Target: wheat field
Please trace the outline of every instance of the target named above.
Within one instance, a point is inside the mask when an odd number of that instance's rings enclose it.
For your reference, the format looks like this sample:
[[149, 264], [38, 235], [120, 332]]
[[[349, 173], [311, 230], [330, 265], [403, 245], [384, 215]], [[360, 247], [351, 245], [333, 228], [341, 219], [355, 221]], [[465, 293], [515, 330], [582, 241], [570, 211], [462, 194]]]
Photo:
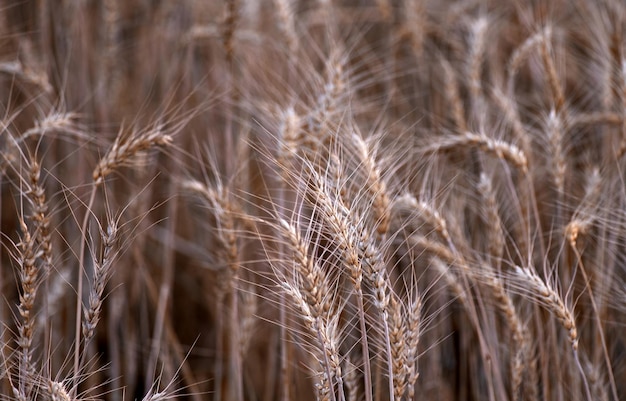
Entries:
[[621, 0], [71, 0], [1, 0], [0, 5], [0, 400], [128, 400], [301, 401], [470, 400], [626, 400], [626, 4]]

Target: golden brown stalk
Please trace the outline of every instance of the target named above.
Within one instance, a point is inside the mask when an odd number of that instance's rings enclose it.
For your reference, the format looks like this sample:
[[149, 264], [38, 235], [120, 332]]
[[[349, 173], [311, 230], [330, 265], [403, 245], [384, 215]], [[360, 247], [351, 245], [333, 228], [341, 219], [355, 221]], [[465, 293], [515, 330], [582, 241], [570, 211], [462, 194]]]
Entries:
[[243, 360], [251, 344], [255, 330], [257, 319], [256, 315], [258, 308], [258, 304], [257, 300], [258, 296], [255, 292], [254, 288], [247, 288], [246, 291], [241, 291], [240, 293], [243, 302], [240, 302], [240, 310], [238, 314], [241, 317], [240, 322], [240, 333], [241, 331], [239, 347], [242, 360]]
[[456, 254], [447, 246], [440, 243], [440, 242], [431, 240], [424, 236], [418, 234], [414, 234], [409, 237], [409, 245], [419, 247], [423, 249], [437, 258], [446, 263], [453, 264], [459, 262]]
[[[104, 63], [102, 63], [103, 69], [101, 72], [103, 73], [102, 79], [106, 83], [107, 87], [111, 87], [117, 89], [115, 80], [119, 70], [118, 56], [119, 58], [119, 45], [121, 29], [121, 20], [119, 0], [105, 0], [103, 3], [103, 20], [105, 35]], [[107, 93], [107, 96], [115, 96], [115, 93]]]
[[621, 72], [619, 82], [621, 90], [619, 96], [621, 99], [621, 109], [622, 125], [621, 127], [622, 131], [621, 135], [622, 135], [620, 147], [618, 153], [618, 160], [626, 153], [626, 59], [622, 58], [621, 61]]
[[226, 54], [226, 59], [229, 66], [232, 66], [234, 51], [234, 42], [237, 25], [239, 21], [239, 15], [240, 9], [239, 0], [226, 0], [226, 12], [223, 29], [223, 41]]
[[[301, 120], [293, 107], [289, 107], [280, 115], [279, 134], [279, 145], [277, 159], [277, 164], [282, 167], [280, 171], [291, 171], [297, 168], [293, 166], [299, 147], [301, 140]], [[281, 343], [281, 362], [282, 394], [283, 400], [289, 400], [291, 397], [291, 374], [288, 368], [288, 356], [290, 352], [289, 313], [286, 304], [285, 295], [281, 292], [280, 297], [279, 315], [280, 335], [283, 340]], [[276, 205], [279, 211], [278, 213], [282, 216], [288, 196], [284, 181], [281, 181], [277, 189], [276, 198]], [[281, 241], [278, 245], [279, 258], [283, 259], [284, 245]]]
[[392, 288], [383, 258], [383, 252], [373, 238], [360, 222], [358, 216], [354, 225], [357, 234], [358, 254], [362, 264], [363, 278], [369, 286], [373, 292], [374, 298], [373, 303], [380, 314], [383, 328], [383, 345], [388, 364], [389, 396], [391, 397], [394, 393], [394, 369], [391, 349], [393, 345], [391, 338], [391, 331], [389, 321], [389, 304], [392, 293]]

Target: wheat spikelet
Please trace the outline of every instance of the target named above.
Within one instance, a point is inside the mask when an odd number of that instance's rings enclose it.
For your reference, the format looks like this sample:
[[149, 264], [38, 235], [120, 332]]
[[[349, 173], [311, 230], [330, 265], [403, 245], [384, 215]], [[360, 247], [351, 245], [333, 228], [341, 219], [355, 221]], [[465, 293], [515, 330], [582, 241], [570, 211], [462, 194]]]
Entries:
[[366, 187], [373, 198], [372, 204], [373, 214], [373, 219], [377, 233], [380, 238], [384, 237], [389, 229], [390, 213], [390, 199], [387, 192], [387, 186], [381, 176], [381, 172], [375, 159], [375, 156], [366, 141], [359, 134], [353, 134], [352, 139], [359, 153], [360, 159], [365, 172], [367, 182]]
[[172, 136], [162, 131], [162, 127], [157, 127], [156, 129], [139, 132], [134, 132], [129, 135], [124, 135], [121, 130], [112, 146], [105, 156], [101, 158], [93, 172], [92, 176], [95, 184], [98, 185], [102, 184], [108, 175], [121, 166], [129, 165], [132, 158], [142, 151], [147, 150], [155, 146], [166, 146], [172, 143]]
[[436, 153], [451, 149], [461, 148], [469, 146], [475, 147], [486, 153], [490, 154], [509, 163], [517, 168], [525, 174], [528, 170], [528, 163], [527, 158], [523, 151], [516, 146], [501, 140], [491, 138], [482, 133], [478, 134], [466, 132], [460, 135], [441, 137], [437, 138], [437, 142], [421, 149], [425, 154]]
[[539, 301], [541, 305], [548, 309], [557, 319], [568, 333], [570, 343], [574, 351], [578, 351], [578, 342], [579, 340], [577, 328], [572, 311], [566, 306], [561, 296], [550, 286], [539, 277], [534, 271], [527, 267], [514, 266], [514, 271], [518, 278], [524, 280], [524, 283], [528, 285], [532, 291], [530, 295]]
[[65, 388], [64, 383], [55, 381], [50, 381], [48, 388], [49, 394], [51, 401], [71, 401], [75, 400], [73, 399]]
[[19, 297], [20, 302], [18, 308], [21, 320], [18, 324], [18, 335], [16, 340], [19, 348], [19, 361], [18, 365], [19, 373], [19, 388], [15, 390], [19, 396], [25, 399], [30, 399], [32, 387], [31, 379], [34, 372], [34, 367], [32, 363], [32, 345], [34, 334], [34, 306], [40, 282], [39, 270], [36, 265], [36, 261], [39, 255], [39, 251], [36, 247], [36, 240], [31, 234], [24, 220], [21, 217], [19, 220], [22, 233], [20, 242], [17, 244], [18, 252], [16, 259], [19, 266], [19, 279], [21, 287], [21, 293]]
[[35, 126], [21, 133], [18, 139], [18, 143], [23, 142], [35, 136], [42, 135], [47, 135], [54, 131], [61, 132], [66, 135], [71, 134], [77, 138], [88, 139], [88, 137], [85, 133], [83, 128], [76, 122], [78, 115], [72, 112], [66, 112], [52, 111], [42, 119], [36, 122]]
[[45, 191], [40, 182], [41, 166], [35, 159], [29, 162], [29, 182], [26, 187], [25, 193], [31, 202], [32, 211], [30, 217], [35, 227], [34, 240], [41, 251], [41, 258], [44, 263], [43, 269], [44, 277], [48, 274], [53, 265], [52, 246], [50, 227], [50, 219], [47, 201]]
[[543, 31], [539, 31], [526, 39], [520, 46], [515, 49], [509, 60], [507, 68], [508, 76], [508, 80], [507, 89], [509, 94], [512, 94], [514, 90], [514, 83], [519, 69], [522, 64], [536, 48], [538, 46], [543, 43], [545, 34]]
[[327, 314], [331, 307], [330, 300], [328, 296], [329, 292], [324, 272], [310, 255], [311, 253], [307, 244], [300, 235], [298, 228], [284, 219], [280, 219], [278, 226], [282, 234], [287, 240], [288, 247], [293, 253], [293, 259], [296, 265], [296, 269], [300, 278], [299, 283], [300, 290], [309, 306], [311, 313], [314, 318], [319, 318]]
[[408, 305], [407, 312], [407, 321], [405, 329], [405, 335], [407, 344], [405, 357], [407, 374], [408, 394], [408, 399], [413, 400], [415, 396], [415, 385], [419, 375], [418, 365], [417, 367], [419, 353], [418, 346], [421, 334], [422, 316], [422, 300], [420, 294], [414, 294]]
[[475, 112], [474, 114], [480, 114], [482, 111], [482, 88], [481, 69], [486, 48], [486, 44], [487, 30], [489, 26], [488, 20], [484, 17], [480, 17], [475, 21], [473, 21], [470, 27], [470, 40], [471, 44], [468, 65], [468, 76], [469, 86]]
[[312, 141], [310, 145], [312, 150], [316, 151], [319, 144], [324, 144], [332, 139], [331, 130], [328, 129], [330, 124], [337, 115], [338, 109], [347, 94], [348, 86], [346, 67], [347, 59], [340, 46], [336, 45], [332, 50], [326, 62], [325, 77], [323, 83], [323, 88], [313, 109], [310, 114], [308, 123], [309, 131], [313, 134], [313, 138], [306, 138]]
[[330, 393], [332, 401], [336, 399], [332, 384], [336, 379], [341, 394], [342, 390], [342, 373], [340, 364], [341, 358], [337, 347], [339, 342], [336, 324], [336, 320], [331, 320], [326, 316], [321, 316], [315, 317], [310, 304], [306, 300], [301, 291], [286, 281], [281, 281], [280, 284], [285, 293], [291, 297], [303, 320], [313, 336], [318, 340], [318, 346], [321, 357], [321, 363], [325, 371], [321, 378], [319, 385], [319, 392], [326, 395]]
[[460, 94], [456, 75], [449, 61], [443, 58], [441, 60], [441, 65], [443, 70], [445, 82], [444, 83], [444, 92], [446, 96], [446, 99], [451, 106], [451, 111], [453, 120], [459, 132], [465, 132], [468, 128], [467, 121], [465, 115], [465, 108]]
[[602, 177], [598, 168], [594, 168], [589, 175], [584, 196], [579, 207], [575, 211], [570, 221], [565, 228], [565, 236], [571, 247], [576, 249], [577, 240], [580, 235], [587, 233], [590, 227], [596, 219], [596, 207], [601, 193], [602, 181]]
[[84, 340], [86, 346], [93, 337], [96, 327], [100, 319], [102, 304], [105, 287], [112, 273], [113, 264], [116, 256], [116, 247], [118, 239], [118, 227], [115, 221], [111, 220], [105, 231], [101, 232], [102, 244], [102, 258], [99, 260], [94, 260], [94, 269], [93, 280], [89, 295], [88, 307], [84, 309], [83, 331], [82, 332]]
[[276, 9], [278, 18], [277, 23], [280, 29], [285, 36], [285, 38], [290, 55], [294, 55], [299, 45], [299, 42], [295, 27], [295, 21], [292, 0], [274, 0], [274, 4]]
[[551, 37], [552, 31], [551, 27], [547, 27], [545, 30], [540, 42], [540, 53], [546, 72], [548, 81], [551, 91], [554, 107], [557, 114], [565, 113], [565, 99], [563, 89], [558, 76], [554, 62], [550, 54], [551, 49], [549, 40]]
[[565, 128], [562, 120], [555, 110], [552, 110], [549, 115], [546, 124], [546, 130], [552, 149], [551, 153], [553, 168], [553, 178], [559, 197], [562, 197], [564, 192], [565, 180], [567, 167], [566, 162], [566, 156], [564, 148], [564, 130]]
[[499, 267], [503, 256], [505, 241], [502, 222], [498, 210], [498, 205], [491, 181], [489, 177], [485, 173], [481, 173], [477, 188], [480, 193], [483, 200], [483, 207], [486, 218], [487, 228], [487, 247], [493, 264]]
[[445, 220], [438, 210], [425, 201], [419, 201], [411, 194], [406, 193], [393, 199], [392, 209], [396, 215], [400, 215], [403, 212], [409, 212], [411, 217], [419, 218], [423, 220], [432, 227], [445, 243], [449, 243], [451, 240], [450, 235], [447, 228], [447, 224]]
[[343, 263], [349, 274], [354, 287], [358, 305], [359, 322], [361, 334], [360, 342], [361, 342], [364, 361], [365, 377], [365, 390], [366, 400], [371, 401], [371, 385], [369, 381], [371, 377], [369, 362], [369, 349], [365, 319], [364, 296], [362, 286], [363, 279], [368, 279], [364, 272], [365, 257], [362, 250], [365, 244], [362, 240], [361, 235], [364, 231], [358, 216], [354, 215], [343, 202], [341, 196], [333, 196], [325, 179], [317, 173], [311, 164], [305, 162], [310, 178], [306, 180], [307, 189], [304, 195], [312, 205], [318, 208], [322, 218], [326, 223], [334, 238], [337, 242], [337, 249]]
[[393, 371], [393, 386], [394, 390], [393, 394], [394, 400], [402, 400], [407, 387], [407, 362], [406, 358], [407, 354], [407, 345], [405, 341], [405, 325], [403, 320], [404, 316], [403, 303], [395, 296], [390, 296], [389, 307], [390, 311], [388, 319], [389, 321], [389, 338], [391, 345], [390, 347], [391, 353], [390, 357]]

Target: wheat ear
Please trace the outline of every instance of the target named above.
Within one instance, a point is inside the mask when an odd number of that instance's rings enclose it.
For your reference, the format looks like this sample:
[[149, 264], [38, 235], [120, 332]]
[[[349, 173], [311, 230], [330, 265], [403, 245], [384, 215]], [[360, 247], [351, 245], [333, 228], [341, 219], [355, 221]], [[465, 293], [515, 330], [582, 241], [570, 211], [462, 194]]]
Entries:
[[102, 244], [102, 258], [94, 258], [94, 267], [93, 282], [90, 290], [88, 307], [84, 308], [83, 336], [85, 351], [82, 356], [86, 357], [86, 349], [94, 334], [97, 325], [100, 319], [100, 315], [105, 287], [112, 273], [113, 264], [115, 259], [117, 250], [116, 248], [118, 237], [118, 227], [115, 221], [111, 220], [106, 230], [101, 232]]
[[121, 132], [116, 138], [112, 146], [105, 156], [99, 161], [92, 174], [95, 185], [99, 185], [103, 183], [106, 177], [118, 168], [129, 164], [132, 158], [140, 152], [147, 150], [156, 146], [166, 146], [171, 144], [173, 139], [171, 135], [163, 132], [161, 126], [157, 126], [156, 129], [149, 130], [142, 132], [136, 132], [129, 135], [125, 135]]
[[484, 99], [482, 92], [482, 88], [481, 69], [485, 54], [486, 46], [487, 30], [489, 26], [487, 18], [481, 17], [472, 23], [470, 29], [470, 39], [471, 43], [468, 66], [468, 78], [474, 114], [479, 116], [482, 111]]
[[348, 209], [344, 204], [340, 196], [333, 197], [329, 190], [326, 182], [315, 170], [310, 164], [306, 163], [312, 177], [307, 181], [308, 189], [305, 196], [311, 204], [318, 208], [322, 217], [338, 242], [338, 248], [341, 253], [342, 260], [349, 274], [355, 289], [358, 306], [359, 322], [361, 334], [360, 340], [363, 356], [366, 401], [372, 401], [371, 370], [369, 356], [369, 350], [365, 317], [364, 296], [362, 287], [363, 275], [363, 267], [358, 246], [359, 238], [352, 223], [348, 217], [350, 213]]
[[[75, 335], [73, 376], [75, 381], [79, 380], [80, 362], [80, 335], [81, 331], [83, 302], [82, 298], [83, 286], [83, 277], [85, 270], [85, 254], [87, 238], [87, 227], [95, 200], [97, 189], [104, 183], [107, 176], [122, 166], [131, 164], [132, 159], [140, 152], [147, 150], [155, 146], [163, 146], [171, 144], [173, 138], [170, 134], [166, 133], [162, 124], [158, 124], [156, 128], [140, 132], [134, 132], [129, 135], [124, 135], [123, 130], [120, 131], [113, 144], [105, 156], [99, 160], [92, 174], [93, 180], [89, 197], [81, 226], [81, 240], [79, 254], [79, 267], [77, 289]], [[76, 395], [77, 387], [76, 382], [72, 389], [72, 396]], [[174, 128], [180, 129], [181, 125]]]
[[30, 399], [32, 387], [31, 380], [35, 372], [32, 363], [32, 345], [34, 334], [34, 306], [40, 281], [39, 270], [36, 264], [37, 256], [39, 252], [36, 245], [36, 239], [31, 234], [29, 228], [21, 217], [19, 220], [20, 226], [22, 232], [20, 241], [17, 245], [18, 249], [18, 254], [16, 258], [19, 266], [19, 276], [21, 287], [20, 302], [17, 308], [22, 319], [18, 324], [18, 333], [17, 342], [20, 350], [18, 367], [19, 371], [19, 383], [18, 388], [14, 388], [14, 392], [25, 399]]
[[[230, 294], [231, 310], [229, 323], [232, 336], [230, 353], [232, 369], [239, 373], [229, 378], [234, 381], [229, 389], [235, 392], [233, 396], [240, 400], [243, 395], [243, 384], [241, 374], [242, 365], [238, 348], [239, 342], [238, 293], [237, 287], [240, 271], [239, 248], [236, 232], [237, 226], [236, 207], [233, 202], [229, 188], [219, 184], [213, 189], [196, 180], [190, 180], [183, 183], [183, 188], [198, 195], [210, 209], [217, 221], [217, 238], [220, 246], [221, 256], [227, 265], [226, 276], [226, 293]], [[216, 362], [217, 366], [218, 378], [221, 378], [222, 362], [218, 358]], [[218, 304], [220, 310], [222, 302]], [[222, 319], [221, 312], [219, 319]], [[222, 336], [223, 332], [217, 335]], [[221, 389], [216, 392], [221, 393]]]
[[[33, 238], [36, 244], [36, 248], [40, 251], [39, 259], [41, 260], [41, 278], [45, 283], [45, 292], [46, 294], [43, 305], [44, 312], [48, 317], [49, 309], [49, 285], [47, 279], [53, 267], [52, 238], [50, 228], [50, 219], [48, 203], [45, 190], [40, 181], [41, 169], [41, 164], [33, 158], [27, 162], [28, 166], [28, 181], [23, 180], [26, 196], [30, 203], [31, 212], [29, 219], [33, 224], [34, 229]], [[44, 335], [43, 345], [46, 355], [50, 350], [49, 335]], [[49, 323], [47, 318], [44, 325], [46, 329], [44, 333], [48, 333]]]
[[415, 293], [410, 300], [407, 310], [408, 315], [405, 330], [406, 344], [406, 357], [405, 355], [407, 373], [408, 395], [408, 400], [414, 400], [415, 394], [415, 385], [419, 376], [418, 363], [418, 346], [421, 334], [422, 316], [422, 299], [419, 293]]
[[598, 168], [594, 168], [589, 175], [585, 190], [585, 194], [579, 206], [575, 211], [565, 229], [565, 238], [573, 249], [577, 249], [577, 241], [580, 235], [588, 232], [596, 219], [597, 203], [601, 194], [602, 181], [602, 177]]
[[446, 136], [437, 138], [437, 142], [422, 149], [425, 154], [436, 153], [452, 149], [460, 149], [468, 146], [477, 148], [484, 152], [492, 155], [509, 163], [525, 174], [528, 170], [528, 163], [527, 158], [523, 150], [512, 144], [505, 141], [491, 138], [483, 133], [478, 134], [469, 132], [464, 132], [463, 134]]
[[481, 194], [483, 201], [483, 208], [487, 225], [487, 247], [493, 265], [499, 270], [504, 250], [505, 242], [502, 222], [498, 210], [498, 204], [491, 180], [485, 173], [481, 173], [477, 189]]
[[404, 306], [401, 300], [396, 295], [391, 295], [389, 303], [389, 317], [388, 315], [390, 348], [391, 352], [390, 357], [393, 372], [392, 381], [394, 390], [392, 399], [400, 401], [404, 395], [408, 385], [407, 374], [407, 348], [404, 316], [405, 318]]
[[[320, 382], [319, 393], [325, 395], [330, 394], [333, 401], [341, 401], [346, 399], [343, 393], [343, 384], [342, 373], [340, 363], [341, 358], [337, 347], [339, 343], [337, 324], [336, 319], [328, 319], [324, 316], [315, 316], [316, 313], [306, 299], [307, 295], [293, 285], [284, 280], [280, 282], [282, 288], [293, 300], [300, 314], [311, 333], [318, 341], [319, 350], [321, 355], [321, 365], [325, 368], [325, 373]], [[339, 400], [336, 398], [333, 383], [336, 379], [339, 392]]]
[[359, 135], [355, 133], [351, 136], [358, 151], [364, 171], [366, 175], [367, 189], [373, 198], [372, 206], [373, 212], [373, 219], [378, 237], [381, 239], [385, 237], [389, 229], [390, 219], [390, 198], [387, 192], [387, 186], [381, 176], [381, 172], [372, 150], [366, 141]]
[[526, 39], [522, 44], [515, 49], [510, 58], [507, 67], [508, 78], [507, 87], [508, 94], [512, 95], [514, 91], [514, 85], [516, 76], [521, 65], [525, 61], [538, 45], [540, 45], [544, 39], [545, 32], [539, 31]]
[[554, 61], [550, 54], [551, 50], [549, 39], [551, 37], [552, 31], [550, 27], [545, 29], [540, 42], [540, 53], [546, 72], [549, 85], [551, 90], [552, 98], [554, 105], [555, 111], [560, 114], [565, 112], [565, 101], [564, 92], [557, 73]]
[[406, 212], [410, 213], [410, 217], [416, 219], [421, 219], [429, 225], [445, 243], [450, 243], [451, 238], [447, 228], [447, 223], [438, 210], [427, 202], [423, 201], [419, 201], [411, 194], [407, 193], [395, 198], [392, 203], [392, 210], [395, 216], [401, 216]]
[[514, 266], [514, 271], [518, 278], [523, 280], [530, 287], [531, 295], [539, 301], [541, 305], [553, 314], [568, 333], [569, 340], [574, 351], [578, 351], [578, 342], [579, 340], [577, 328], [572, 311], [568, 308], [560, 295], [549, 285], [540, 278], [531, 268], [527, 267]]
[[278, 17], [277, 22], [280, 30], [285, 36], [285, 38], [289, 52], [289, 57], [294, 57], [299, 46], [299, 42], [295, 27], [296, 26], [293, 7], [292, 0], [274, 0], [274, 3]]

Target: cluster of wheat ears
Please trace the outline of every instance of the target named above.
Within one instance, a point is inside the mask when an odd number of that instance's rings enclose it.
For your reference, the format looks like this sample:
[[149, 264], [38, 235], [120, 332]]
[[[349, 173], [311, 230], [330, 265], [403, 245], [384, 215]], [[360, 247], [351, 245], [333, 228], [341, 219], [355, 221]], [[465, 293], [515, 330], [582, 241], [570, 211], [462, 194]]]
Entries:
[[0, 2], [0, 243], [0, 400], [263, 400], [379, 401], [384, 400], [626, 400], [626, 107], [626, 4], [621, 0], [179, 0], [64, 0], [5, 0]]

